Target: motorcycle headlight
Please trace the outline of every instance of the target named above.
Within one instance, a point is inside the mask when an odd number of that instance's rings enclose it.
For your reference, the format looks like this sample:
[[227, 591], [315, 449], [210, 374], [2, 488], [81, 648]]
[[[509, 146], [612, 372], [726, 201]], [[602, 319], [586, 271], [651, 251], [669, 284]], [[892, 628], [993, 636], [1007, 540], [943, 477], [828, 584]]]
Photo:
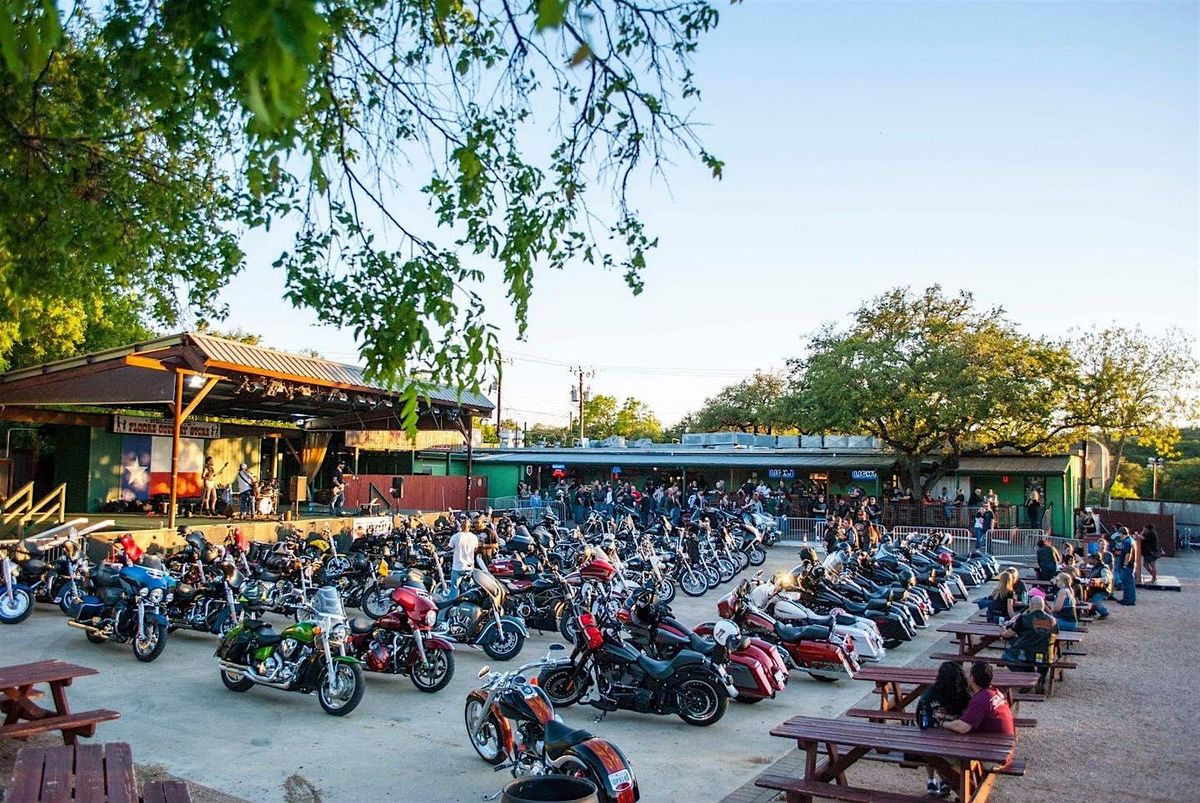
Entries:
[[437, 617], [437, 613], [434, 609], [427, 612], [425, 618], [425, 622], [428, 626], [432, 626], [436, 623]]
[[150, 591], [149, 596], [150, 600], [155, 603], [161, 603], [165, 596], [164, 590], [160, 588], [156, 588]]
[[149, 589], [144, 587], [139, 590], [139, 596], [143, 597], [147, 597], [149, 594]]
[[347, 639], [349, 631], [347, 625], [343, 624], [337, 624], [329, 631], [328, 640], [333, 643], [339, 643], [343, 642]]

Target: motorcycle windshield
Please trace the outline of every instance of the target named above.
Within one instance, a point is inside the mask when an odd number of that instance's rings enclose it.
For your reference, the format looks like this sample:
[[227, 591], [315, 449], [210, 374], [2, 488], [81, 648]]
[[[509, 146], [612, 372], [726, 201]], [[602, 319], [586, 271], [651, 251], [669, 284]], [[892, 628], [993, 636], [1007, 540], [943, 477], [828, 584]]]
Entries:
[[313, 607], [318, 616], [325, 616], [335, 618], [346, 618], [341, 598], [337, 590], [330, 585], [319, 589], [314, 596]]

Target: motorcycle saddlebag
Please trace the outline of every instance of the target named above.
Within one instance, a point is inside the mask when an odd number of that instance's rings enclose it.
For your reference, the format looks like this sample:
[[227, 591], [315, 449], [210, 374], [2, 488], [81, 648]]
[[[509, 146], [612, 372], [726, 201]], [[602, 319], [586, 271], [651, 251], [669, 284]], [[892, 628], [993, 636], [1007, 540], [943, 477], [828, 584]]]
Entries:
[[216, 652], [216, 656], [232, 663], [245, 665], [249, 663], [250, 648], [254, 639], [254, 632], [248, 628], [236, 628], [223, 637]]

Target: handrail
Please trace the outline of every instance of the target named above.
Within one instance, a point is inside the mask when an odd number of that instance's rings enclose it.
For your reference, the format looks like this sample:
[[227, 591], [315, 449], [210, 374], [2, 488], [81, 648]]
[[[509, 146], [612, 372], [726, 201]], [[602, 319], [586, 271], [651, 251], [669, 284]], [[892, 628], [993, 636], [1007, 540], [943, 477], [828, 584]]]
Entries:
[[[10, 523], [32, 506], [32, 497], [34, 485], [32, 480], [6, 499], [2, 508], [4, 515], [2, 521], [3, 525]], [[23, 504], [18, 504], [23, 500]]]
[[2, 524], [9, 524], [16, 520], [18, 535], [23, 535], [24, 527], [31, 523], [40, 523], [54, 516], [58, 524], [64, 523], [66, 510], [66, 484], [62, 483], [37, 502], [33, 502], [33, 484], [31, 481], [7, 500], [3, 508], [4, 514]]

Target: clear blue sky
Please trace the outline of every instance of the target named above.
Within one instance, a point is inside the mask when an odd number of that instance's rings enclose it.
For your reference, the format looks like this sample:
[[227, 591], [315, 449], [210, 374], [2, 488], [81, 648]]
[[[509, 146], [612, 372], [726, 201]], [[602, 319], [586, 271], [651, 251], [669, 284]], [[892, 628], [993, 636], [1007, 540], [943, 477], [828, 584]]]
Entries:
[[[516, 363], [506, 368], [504, 406], [517, 420], [566, 423], [572, 378], [562, 364], [594, 365], [593, 392], [642, 398], [669, 424], [724, 385], [759, 368], [779, 368], [802, 348], [806, 335], [825, 321], [845, 319], [864, 300], [898, 284], [970, 289], [982, 302], [1001, 305], [1029, 332], [1053, 336], [1118, 320], [1156, 330], [1172, 325], [1200, 332], [1200, 6], [1194, 2], [938, 2], [812, 3], [795, 0], [750, 0], [722, 10], [721, 26], [697, 54], [705, 143], [728, 164], [721, 183], [681, 157], [668, 173], [669, 184], [646, 182], [636, 200], [662, 246], [652, 255], [644, 294], [633, 298], [617, 275], [586, 267], [537, 277], [527, 342], [515, 342], [507, 304], [494, 292], [495, 317]], [[232, 325], [262, 333], [279, 348], [315, 348], [333, 359], [356, 361], [351, 333], [315, 328], [312, 317], [280, 300], [282, 278], [270, 268], [278, 247], [265, 236], [247, 237], [248, 269], [227, 291]]]

